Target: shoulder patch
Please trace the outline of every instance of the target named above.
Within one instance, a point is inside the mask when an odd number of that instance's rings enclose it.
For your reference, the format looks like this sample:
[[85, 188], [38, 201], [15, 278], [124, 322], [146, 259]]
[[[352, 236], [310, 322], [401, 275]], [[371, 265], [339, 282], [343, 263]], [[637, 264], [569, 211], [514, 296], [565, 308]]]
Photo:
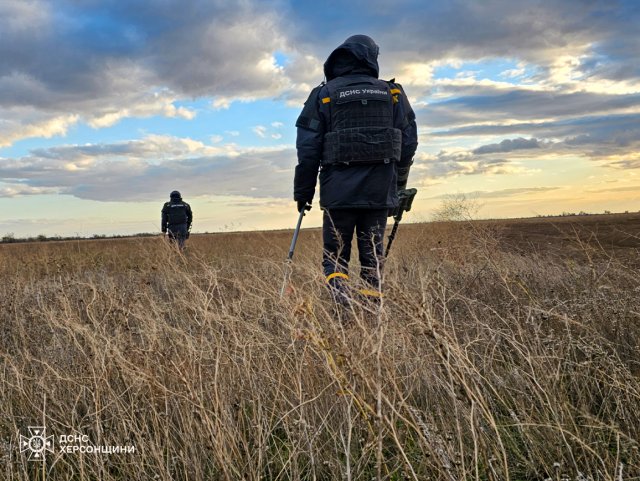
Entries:
[[365, 100], [390, 101], [390, 93], [388, 89], [374, 86], [348, 86], [336, 89], [336, 94], [337, 104], [353, 101]]

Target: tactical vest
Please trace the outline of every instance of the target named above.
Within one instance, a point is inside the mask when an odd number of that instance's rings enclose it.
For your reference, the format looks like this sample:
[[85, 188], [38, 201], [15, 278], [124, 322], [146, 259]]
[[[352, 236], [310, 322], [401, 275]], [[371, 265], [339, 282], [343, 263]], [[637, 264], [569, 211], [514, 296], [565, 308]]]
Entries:
[[169, 225], [173, 225], [186, 224], [188, 220], [187, 211], [187, 205], [181, 202], [179, 203], [169, 203], [166, 205], [167, 209], [168, 223]]
[[330, 104], [330, 130], [325, 134], [322, 164], [327, 166], [332, 164], [353, 165], [396, 162], [400, 160], [402, 139], [402, 132], [393, 126], [393, 99], [387, 82], [369, 77], [340, 77], [325, 84], [330, 96], [322, 101]]

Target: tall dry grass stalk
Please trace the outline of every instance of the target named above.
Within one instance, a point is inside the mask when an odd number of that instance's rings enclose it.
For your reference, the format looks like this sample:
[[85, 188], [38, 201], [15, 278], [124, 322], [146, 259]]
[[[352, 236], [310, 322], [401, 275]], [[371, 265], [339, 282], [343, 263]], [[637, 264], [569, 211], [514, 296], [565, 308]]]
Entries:
[[[640, 478], [640, 368], [638, 350], [640, 335], [639, 266], [588, 242], [566, 256], [537, 251], [521, 253], [504, 245], [492, 224], [444, 223], [404, 226], [385, 268], [385, 299], [379, 312], [355, 305], [348, 326], [337, 318], [319, 273], [320, 239], [318, 231], [303, 231], [294, 266], [292, 290], [279, 299], [289, 233], [194, 235], [184, 256], [157, 239], [55, 243], [0, 246], [0, 384], [0, 478], [10, 480], [372, 480], [628, 480]], [[18, 435], [43, 422], [50, 434], [83, 434], [95, 445], [134, 445], [137, 451], [127, 454], [51, 453], [45, 463], [30, 461], [17, 449]]]

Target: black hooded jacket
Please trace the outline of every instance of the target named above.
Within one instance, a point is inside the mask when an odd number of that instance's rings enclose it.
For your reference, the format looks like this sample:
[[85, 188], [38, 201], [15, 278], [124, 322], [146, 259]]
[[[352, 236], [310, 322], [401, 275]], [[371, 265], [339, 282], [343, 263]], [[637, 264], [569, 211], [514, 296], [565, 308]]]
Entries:
[[[327, 209], [358, 208], [376, 209], [397, 207], [397, 189], [406, 187], [406, 179], [417, 145], [417, 131], [414, 113], [401, 86], [397, 83], [378, 80], [379, 69], [377, 61], [378, 47], [370, 38], [363, 35], [352, 36], [331, 53], [323, 66], [327, 83], [315, 88], [311, 93], [296, 123], [298, 164], [295, 171], [294, 186], [294, 200], [312, 202], [319, 173], [320, 185], [320, 207]], [[336, 90], [362, 85], [369, 86], [374, 90], [383, 88], [393, 96], [392, 127], [401, 133], [401, 148], [398, 158], [391, 162], [366, 163], [329, 163], [330, 152], [326, 151], [326, 136], [331, 133], [336, 120], [332, 116], [332, 107], [335, 117]]]
[[163, 206], [161, 213], [161, 231], [164, 233], [173, 226], [185, 225], [188, 230], [191, 226], [193, 219], [193, 214], [190, 205], [183, 201], [181, 197], [171, 197], [169, 202], [166, 202]]

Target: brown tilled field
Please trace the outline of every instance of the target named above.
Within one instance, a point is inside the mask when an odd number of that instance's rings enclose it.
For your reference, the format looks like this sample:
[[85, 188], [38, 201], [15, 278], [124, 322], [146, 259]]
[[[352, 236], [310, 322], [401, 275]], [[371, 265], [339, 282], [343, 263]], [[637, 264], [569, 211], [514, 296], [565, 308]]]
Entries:
[[[303, 230], [284, 299], [280, 295], [291, 231], [193, 235], [183, 256], [158, 238], [55, 242], [0, 245], [0, 445], [0, 479], [13, 480], [402, 480], [640, 480], [640, 214], [620, 215], [403, 225], [385, 267], [385, 297], [380, 310], [356, 300], [346, 319], [336, 313], [326, 293], [319, 267], [320, 231]], [[44, 426], [52, 442], [51, 451], [21, 443], [20, 434], [33, 442], [33, 426]], [[43, 452], [45, 461], [28, 459], [35, 452]]]

